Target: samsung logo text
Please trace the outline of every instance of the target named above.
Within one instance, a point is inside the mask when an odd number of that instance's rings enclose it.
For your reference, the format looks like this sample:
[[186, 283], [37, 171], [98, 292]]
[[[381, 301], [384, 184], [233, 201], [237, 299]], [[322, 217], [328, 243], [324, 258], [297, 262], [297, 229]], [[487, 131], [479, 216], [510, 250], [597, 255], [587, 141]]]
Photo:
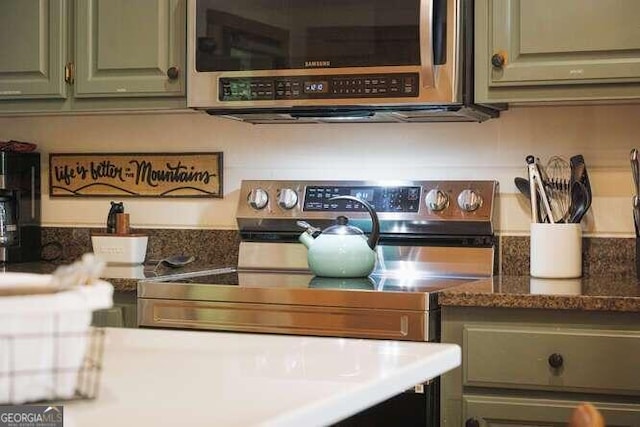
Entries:
[[330, 67], [331, 63], [330, 61], [305, 61], [305, 67]]

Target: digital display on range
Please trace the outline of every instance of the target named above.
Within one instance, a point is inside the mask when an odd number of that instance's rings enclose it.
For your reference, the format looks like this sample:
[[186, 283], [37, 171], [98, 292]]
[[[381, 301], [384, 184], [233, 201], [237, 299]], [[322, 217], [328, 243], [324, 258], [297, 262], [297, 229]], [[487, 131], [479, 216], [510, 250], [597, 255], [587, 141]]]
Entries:
[[370, 188], [361, 188], [357, 189], [353, 189], [350, 191], [350, 195], [357, 198], [365, 201], [371, 203], [374, 201], [374, 189]]
[[332, 197], [347, 195], [355, 197], [365, 201], [372, 205], [377, 212], [419, 212], [421, 186], [400, 187], [330, 186], [310, 186], [305, 189], [304, 211], [333, 211], [337, 212], [366, 211], [363, 204], [349, 200], [340, 200], [330, 201]]
[[319, 93], [327, 93], [328, 91], [329, 85], [327, 81], [308, 81], [304, 83], [304, 93], [312, 94]]

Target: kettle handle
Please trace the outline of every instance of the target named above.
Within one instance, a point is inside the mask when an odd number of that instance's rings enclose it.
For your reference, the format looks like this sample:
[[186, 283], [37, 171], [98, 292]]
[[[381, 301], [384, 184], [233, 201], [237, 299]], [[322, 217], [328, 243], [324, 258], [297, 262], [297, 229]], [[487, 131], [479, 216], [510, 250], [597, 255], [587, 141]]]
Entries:
[[376, 212], [374, 208], [368, 202], [356, 197], [352, 196], [345, 195], [343, 196], [337, 196], [330, 199], [330, 201], [339, 200], [349, 200], [358, 202], [362, 204], [368, 212], [371, 218], [372, 222], [372, 231], [367, 241], [368, 246], [374, 251], [379, 239], [380, 231], [379, 220]]
[[306, 229], [309, 234], [315, 237], [318, 233], [319, 235], [321, 231], [321, 229], [315, 227], [305, 221], [299, 220], [295, 223], [299, 226]]

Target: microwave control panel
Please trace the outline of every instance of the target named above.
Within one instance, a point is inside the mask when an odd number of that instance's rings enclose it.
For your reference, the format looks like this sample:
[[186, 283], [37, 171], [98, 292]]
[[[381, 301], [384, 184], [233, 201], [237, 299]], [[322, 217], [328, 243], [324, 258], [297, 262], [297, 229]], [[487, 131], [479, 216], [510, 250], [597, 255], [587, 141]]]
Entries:
[[302, 76], [256, 77], [238, 78], [220, 78], [219, 82], [220, 88], [219, 95], [220, 101], [247, 101], [280, 100], [325, 99], [356, 98], [378, 98], [417, 97], [419, 93], [419, 73], [394, 73], [392, 74], [358, 75], [324, 75]]

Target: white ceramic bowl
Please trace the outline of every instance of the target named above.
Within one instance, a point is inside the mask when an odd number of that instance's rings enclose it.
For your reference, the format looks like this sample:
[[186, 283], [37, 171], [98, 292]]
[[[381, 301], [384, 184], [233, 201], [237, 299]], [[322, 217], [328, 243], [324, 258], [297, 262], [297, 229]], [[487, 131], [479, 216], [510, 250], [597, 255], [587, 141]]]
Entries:
[[145, 258], [148, 240], [148, 236], [144, 235], [93, 235], [91, 237], [93, 252], [95, 255], [109, 264], [139, 264], [143, 263]]

